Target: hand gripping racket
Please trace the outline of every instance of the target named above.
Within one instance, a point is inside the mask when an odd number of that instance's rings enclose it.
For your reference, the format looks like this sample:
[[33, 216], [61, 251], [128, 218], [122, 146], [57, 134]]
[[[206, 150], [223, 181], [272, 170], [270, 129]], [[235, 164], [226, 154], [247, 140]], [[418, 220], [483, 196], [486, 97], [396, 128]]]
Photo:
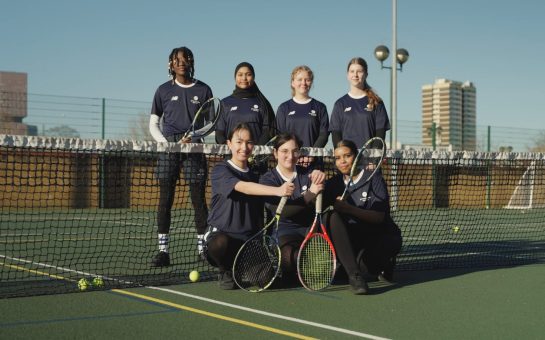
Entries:
[[[236, 284], [242, 289], [252, 292], [259, 292], [268, 288], [280, 273], [281, 255], [277, 235], [278, 225], [282, 211], [287, 201], [288, 196], [283, 196], [277, 207], [275, 215], [260, 231], [245, 242], [239, 250], [235, 258], [233, 265], [233, 277]], [[274, 229], [272, 233], [267, 230], [274, 225]], [[291, 183], [293, 179], [287, 181]]]

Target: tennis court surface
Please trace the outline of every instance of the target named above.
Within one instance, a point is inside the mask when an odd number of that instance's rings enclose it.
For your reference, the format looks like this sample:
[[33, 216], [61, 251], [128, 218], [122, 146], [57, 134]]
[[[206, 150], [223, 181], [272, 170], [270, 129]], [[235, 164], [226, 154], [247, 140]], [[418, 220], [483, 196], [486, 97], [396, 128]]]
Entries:
[[[311, 293], [297, 287], [252, 294], [243, 291], [223, 292], [217, 288], [214, 269], [198, 258], [193, 221], [193, 211], [185, 179], [179, 181], [173, 210], [170, 248], [173, 264], [166, 268], [153, 268], [149, 265], [157, 246], [155, 221], [159, 190], [156, 178], [156, 162], [163, 152], [204, 153], [209, 168], [223, 159], [228, 150], [218, 145], [173, 145], [128, 141], [63, 139], [0, 135], [0, 293], [3, 319], [0, 334], [26, 338], [19, 330], [24, 324], [40, 329], [83, 328], [65, 332], [67, 339], [75, 334], [89, 334], [81, 330], [110, 329], [113, 335], [127, 324], [129, 330], [145, 335], [144, 324], [178, 324], [177, 332], [188, 332], [188, 337], [241, 335], [274, 337], [276, 333], [180, 308], [184, 306], [254, 322], [318, 338], [333, 338], [357, 335], [298, 324], [287, 325], [280, 319], [182, 295], [188, 294], [342, 328], [389, 338], [436, 338], [438, 325], [457, 329], [464, 338], [502, 338], [524, 327], [531, 335], [543, 330], [543, 313], [531, 309], [543, 302], [543, 272], [545, 260], [545, 170], [543, 154], [396, 151], [388, 153], [383, 172], [389, 186], [394, 219], [403, 230], [404, 244], [398, 263], [397, 285], [390, 286], [377, 282], [371, 284], [372, 295], [363, 297], [352, 297], [342, 281], [321, 293]], [[494, 314], [504, 325], [490, 328], [501, 330], [497, 337], [466, 322], [470, 315], [475, 325], [484, 324]], [[323, 158], [327, 175], [334, 174], [331, 150], [307, 149], [305, 153]], [[99, 277], [105, 285], [80, 292], [76, 283], [82, 278], [93, 279]], [[199, 269], [202, 282], [189, 284], [188, 272]], [[173, 338], [175, 333], [154, 327], [154, 333]], [[258, 153], [270, 153], [270, 149], [257, 147]], [[477, 311], [486, 308], [489, 314], [477, 316]], [[406, 329], [412, 324], [421, 326], [412, 332]], [[191, 333], [195, 325], [202, 325], [200, 332]], [[499, 316], [509, 308], [510, 318]], [[392, 318], [402, 312], [405, 318]], [[519, 315], [526, 319], [517, 321]]]

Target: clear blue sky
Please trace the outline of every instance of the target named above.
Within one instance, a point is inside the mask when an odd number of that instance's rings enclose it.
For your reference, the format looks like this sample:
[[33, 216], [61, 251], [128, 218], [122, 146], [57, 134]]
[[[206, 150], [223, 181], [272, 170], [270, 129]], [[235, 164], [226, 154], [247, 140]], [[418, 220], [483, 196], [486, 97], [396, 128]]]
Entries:
[[[290, 96], [289, 79], [292, 67], [302, 64], [308, 64], [315, 72], [315, 85], [310, 95], [325, 103], [330, 111], [336, 99], [347, 92], [346, 65], [350, 57], [361, 56], [369, 63], [369, 82], [390, 106], [389, 70], [381, 70], [372, 53], [379, 44], [391, 45], [391, 0], [290, 1], [278, 0], [118, 1], [114, 0], [80, 1], [24, 1], [0, 0], [0, 70], [27, 72], [29, 93], [112, 98], [151, 101], [156, 87], [167, 80], [167, 57], [172, 48], [184, 45], [192, 48], [196, 59], [196, 77], [211, 85], [216, 96], [223, 97], [230, 94], [234, 86], [233, 74], [235, 65], [241, 61], [249, 61], [255, 66], [257, 83], [275, 108]], [[421, 87], [440, 78], [473, 82], [477, 89], [477, 124], [510, 127], [545, 128], [545, 113], [542, 102], [545, 91], [545, 6], [543, 0], [513, 1], [474, 0], [470, 1], [398, 0], [398, 46], [409, 50], [410, 59], [398, 77], [398, 120], [421, 121]]]

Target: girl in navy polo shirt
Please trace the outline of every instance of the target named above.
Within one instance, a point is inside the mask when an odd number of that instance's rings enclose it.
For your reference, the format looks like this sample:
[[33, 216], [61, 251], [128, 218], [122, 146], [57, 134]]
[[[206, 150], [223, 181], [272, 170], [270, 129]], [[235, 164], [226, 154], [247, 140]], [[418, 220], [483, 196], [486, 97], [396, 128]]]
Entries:
[[367, 140], [373, 137], [381, 137], [384, 141], [386, 132], [390, 129], [390, 125], [386, 109], [382, 101], [367, 82], [368, 70], [366, 61], [362, 58], [357, 57], [350, 60], [348, 64], [347, 73], [347, 78], [350, 85], [350, 89], [348, 93], [337, 100], [334, 105], [331, 115], [330, 130], [332, 137], [333, 145], [337, 145], [340, 140], [352, 140], [359, 149]]
[[228, 135], [227, 144], [232, 154], [231, 159], [225, 160], [214, 167], [211, 173], [212, 194], [208, 221], [209, 225], [207, 235], [205, 235], [205, 250], [207, 258], [211, 265], [218, 267], [220, 273], [219, 278], [219, 286], [224, 289], [235, 289], [231, 268], [237, 252], [246, 240], [262, 228], [263, 224], [264, 202], [262, 196], [275, 196], [279, 197], [292, 195], [294, 190], [294, 183], [285, 183], [280, 186], [268, 186], [257, 183], [257, 176], [248, 167], [248, 159], [253, 149], [255, 143], [252, 138], [251, 129], [246, 123], [240, 123], [234, 127]]
[[328, 218], [332, 241], [336, 249], [338, 258], [348, 274], [350, 286], [355, 294], [366, 294], [368, 289], [364, 276], [368, 273], [379, 276], [381, 280], [392, 281], [395, 259], [401, 248], [402, 242], [401, 231], [390, 216], [389, 196], [386, 183], [379, 170], [366, 184], [363, 172], [356, 174], [344, 200], [340, 199], [348, 181], [352, 164], [357, 153], [356, 145], [351, 141], [342, 140], [336, 146], [334, 153], [336, 167], [340, 173], [327, 181], [324, 198], [326, 202], [333, 205], [334, 211]]
[[[325, 173], [296, 165], [300, 155], [301, 141], [293, 134], [279, 134], [272, 149], [278, 165], [266, 173], [260, 178], [260, 183], [267, 185], [279, 187], [293, 178], [294, 192], [289, 198], [283, 211], [280, 220], [278, 233], [281, 252], [281, 264], [284, 282], [293, 281], [296, 277], [298, 251], [308, 229], [311, 225], [315, 215], [314, 202], [316, 195], [324, 188]], [[271, 197], [266, 199], [266, 208], [273, 216], [279, 201], [278, 197]]]

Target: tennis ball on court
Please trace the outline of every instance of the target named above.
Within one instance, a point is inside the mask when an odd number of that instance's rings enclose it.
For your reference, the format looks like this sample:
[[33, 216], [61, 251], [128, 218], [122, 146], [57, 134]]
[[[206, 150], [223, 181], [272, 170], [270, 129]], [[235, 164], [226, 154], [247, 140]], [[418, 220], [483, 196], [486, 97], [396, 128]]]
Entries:
[[88, 280], [84, 278], [83, 278], [78, 281], [78, 287], [80, 291], [84, 291], [88, 289], [90, 284]]
[[195, 282], [199, 280], [200, 275], [198, 271], [194, 270], [195, 271], [192, 271], [189, 275], [190, 280], [193, 282]]
[[453, 230], [455, 233], [459, 232], [460, 229], [459, 226], [455, 226], [454, 225]]
[[92, 281], [92, 283], [93, 287], [100, 288], [104, 287], [104, 282], [102, 278], [100, 277], [95, 277]]

